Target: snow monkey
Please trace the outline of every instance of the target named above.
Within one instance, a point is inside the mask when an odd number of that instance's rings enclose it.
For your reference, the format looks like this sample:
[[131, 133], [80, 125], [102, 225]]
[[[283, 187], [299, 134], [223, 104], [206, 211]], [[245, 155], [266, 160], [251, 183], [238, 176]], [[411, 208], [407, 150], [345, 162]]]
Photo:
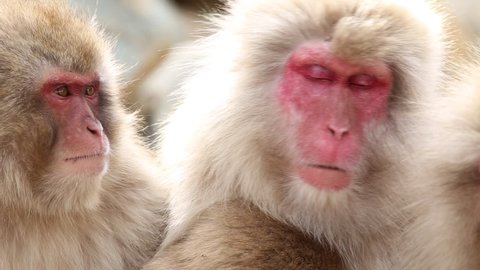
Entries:
[[0, 224], [0, 269], [27, 270], [32, 269], [116, 269], [138, 269], [153, 255], [160, 244], [165, 225], [165, 194], [157, 183], [158, 167], [152, 154], [135, 135], [135, 117], [127, 113], [119, 101], [118, 73], [110, 54], [110, 42], [92, 20], [72, 10], [63, 1], [3, 0], [0, 4], [0, 208], [1, 215]]
[[270, 0], [244, 1], [229, 1], [224, 15], [213, 16], [213, 33], [192, 47], [192, 63], [183, 68], [191, 75], [179, 93], [179, 104], [162, 131], [161, 158], [172, 192], [170, 204], [171, 216], [166, 239], [160, 251], [147, 269], [245, 269], [258, 267], [264, 269], [389, 269], [391, 245], [387, 242], [404, 222], [401, 211], [403, 188], [402, 181], [396, 176], [397, 162], [410, 151], [403, 137], [410, 132], [410, 123], [419, 100], [426, 98], [436, 89], [444, 63], [448, 30], [443, 23], [445, 16], [436, 7], [423, 1], [371, 0], [343, 0], [329, 1], [307, 0]]

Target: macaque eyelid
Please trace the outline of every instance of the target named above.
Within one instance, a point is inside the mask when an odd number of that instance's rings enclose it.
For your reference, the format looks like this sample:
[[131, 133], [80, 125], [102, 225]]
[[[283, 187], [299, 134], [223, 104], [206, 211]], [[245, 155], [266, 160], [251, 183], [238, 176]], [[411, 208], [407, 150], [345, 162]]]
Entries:
[[305, 77], [318, 80], [327, 81], [332, 81], [334, 77], [334, 73], [321, 65], [317, 64], [310, 64], [304, 66], [300, 68], [300, 71]]
[[376, 88], [372, 85], [365, 85], [361, 84], [349, 83], [350, 87], [355, 88], [353, 89], [364, 90], [371, 90]]
[[351, 85], [358, 86], [369, 87], [375, 84], [377, 81], [376, 77], [371, 75], [365, 74], [359, 74], [352, 76], [349, 80], [349, 84]]

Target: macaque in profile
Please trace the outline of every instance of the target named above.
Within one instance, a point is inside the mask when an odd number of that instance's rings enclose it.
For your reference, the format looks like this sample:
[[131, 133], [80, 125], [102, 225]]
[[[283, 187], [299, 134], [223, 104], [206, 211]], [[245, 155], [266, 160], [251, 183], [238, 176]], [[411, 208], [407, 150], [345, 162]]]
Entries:
[[158, 184], [158, 166], [140, 139], [135, 136], [135, 117], [124, 110], [118, 98], [119, 87], [116, 68], [111, 58], [109, 42], [90, 19], [69, 9], [64, 1], [3, 0], [0, 4], [0, 211], [0, 269], [26, 270], [31, 269], [113, 269], [139, 269], [154, 253], [162, 241], [165, 224], [165, 195]]

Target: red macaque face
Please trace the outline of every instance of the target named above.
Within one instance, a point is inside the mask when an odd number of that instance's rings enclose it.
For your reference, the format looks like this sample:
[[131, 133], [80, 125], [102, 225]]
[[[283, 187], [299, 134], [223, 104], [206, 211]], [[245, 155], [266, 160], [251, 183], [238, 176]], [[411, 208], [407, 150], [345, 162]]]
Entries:
[[104, 132], [103, 127], [97, 116], [99, 113], [99, 98], [100, 84], [97, 75], [93, 74], [80, 74], [63, 71], [57, 71], [51, 73], [44, 79], [41, 91], [43, 99], [50, 110], [53, 116], [57, 126], [55, 147], [54, 152], [55, 158], [54, 162], [57, 169], [74, 173], [78, 173], [88, 175], [98, 175], [106, 172], [108, 164], [109, 141]]
[[328, 189], [339, 190], [348, 186], [352, 180], [350, 172], [360, 157], [360, 151], [364, 128], [367, 124], [381, 120], [386, 116], [387, 112], [388, 99], [392, 82], [392, 76], [389, 67], [383, 62], [369, 63], [365, 65], [351, 63], [334, 55], [330, 50], [327, 42], [311, 42], [303, 45], [293, 51], [286, 64], [281, 84], [277, 96], [282, 109], [286, 112], [289, 125], [295, 130], [295, 137], [299, 160], [293, 164], [299, 177], [307, 183], [321, 189]]

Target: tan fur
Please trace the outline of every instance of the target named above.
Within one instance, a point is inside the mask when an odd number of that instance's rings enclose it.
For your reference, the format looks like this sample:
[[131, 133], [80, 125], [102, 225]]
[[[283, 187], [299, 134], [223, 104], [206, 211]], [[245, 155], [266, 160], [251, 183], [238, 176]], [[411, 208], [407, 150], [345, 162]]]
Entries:
[[[206, 236], [202, 239], [196, 229], [203, 226], [202, 213], [217, 203], [238, 199], [251, 203], [271, 218], [293, 227], [316, 240], [334, 246], [349, 269], [390, 269], [389, 258], [393, 251], [387, 241], [405, 221], [397, 210], [403, 202], [399, 199], [404, 193], [394, 165], [409, 151], [403, 143], [403, 132], [409, 133], [413, 104], [430, 95], [438, 83], [444, 60], [444, 41], [450, 37], [443, 31], [443, 17], [422, 1], [387, 0], [383, 1], [357, 0], [324, 1], [312, 0], [261, 0], [257, 1], [231, 1], [225, 15], [214, 18], [214, 33], [191, 49], [201, 58], [184, 69], [192, 74], [180, 95], [180, 105], [163, 130], [162, 159], [167, 178], [172, 185], [171, 218], [168, 234], [163, 247], [174, 265], [190, 265], [197, 261], [195, 243], [209, 241], [209, 250], [225, 248], [223, 244]], [[394, 84], [389, 102], [388, 120], [380, 125], [368, 127], [363, 147], [362, 163], [355, 169], [352, 186], [338, 192], [322, 191], [312, 188], [289, 173], [294, 154], [289, 130], [284, 127], [279, 109], [275, 106], [274, 95], [284, 63], [292, 50], [305, 41], [329, 39], [335, 54], [355, 64], [381, 60], [393, 70]], [[255, 249], [255, 242], [245, 242], [238, 250]], [[230, 258], [214, 258], [228, 264]], [[220, 216], [216, 222], [230, 222]], [[255, 235], [259, 232], [252, 228], [250, 233]]]
[[476, 63], [459, 67], [460, 80], [449, 80], [445, 85], [446, 95], [434, 100], [425, 105], [425, 109], [415, 141], [417, 152], [408, 160], [410, 169], [407, 178], [410, 191], [407, 195], [411, 202], [406, 210], [413, 213], [414, 218], [400, 238], [400, 261], [395, 269], [430, 270], [463, 270], [480, 269], [480, 191], [479, 187], [480, 145], [480, 65]]
[[328, 270], [343, 269], [341, 258], [327, 246], [319, 243], [292, 227], [277, 221], [266, 215], [255, 206], [238, 201], [215, 204], [200, 215], [194, 228], [181, 238], [179, 242], [171, 246], [156, 256], [153, 263], [146, 267], [145, 270], [164, 269], [239, 269], [320, 269]]
[[[120, 104], [118, 97], [117, 71], [110, 57], [110, 45], [92, 21], [72, 11], [62, 1], [4, 0], [0, 2], [0, 144], [0, 269], [10, 270], [119, 269], [137, 269], [151, 256], [161, 242], [164, 225], [164, 193], [156, 183], [158, 174], [157, 166], [151, 154], [136, 137], [134, 128], [135, 118], [127, 113]], [[68, 172], [60, 172], [51, 163], [54, 153], [54, 148], [56, 124], [46, 110], [39, 91], [41, 82], [49, 71], [56, 69], [82, 73], [96, 71], [99, 75], [102, 87], [100, 120], [110, 141], [109, 169], [105, 177], [69, 176]]]

